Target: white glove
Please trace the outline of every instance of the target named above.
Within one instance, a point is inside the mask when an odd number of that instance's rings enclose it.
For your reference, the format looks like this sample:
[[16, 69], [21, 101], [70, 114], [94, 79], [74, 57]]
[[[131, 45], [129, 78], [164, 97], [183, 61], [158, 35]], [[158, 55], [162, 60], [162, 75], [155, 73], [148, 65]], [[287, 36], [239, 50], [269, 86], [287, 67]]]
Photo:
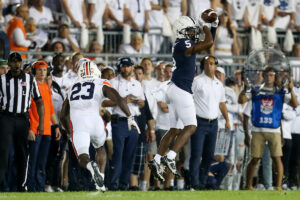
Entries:
[[212, 27], [217, 28], [219, 24], [219, 18], [217, 16], [217, 19], [213, 22], [211, 24]]
[[141, 133], [139, 128], [135, 120], [134, 121], [134, 117], [130, 115], [128, 118], [128, 128], [130, 132], [132, 128], [132, 127], [136, 128], [138, 133], [140, 134]]

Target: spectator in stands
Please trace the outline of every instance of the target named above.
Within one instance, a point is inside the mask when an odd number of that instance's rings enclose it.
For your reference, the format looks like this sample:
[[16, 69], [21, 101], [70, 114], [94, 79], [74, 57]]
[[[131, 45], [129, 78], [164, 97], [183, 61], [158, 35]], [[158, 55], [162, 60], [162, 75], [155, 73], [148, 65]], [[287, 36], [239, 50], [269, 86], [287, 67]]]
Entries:
[[70, 30], [68, 25], [66, 24], [61, 24], [58, 28], [58, 36], [54, 38], [53, 37], [52, 44], [53, 44], [58, 41], [62, 42], [65, 46], [67, 51], [70, 51], [75, 52], [80, 50], [79, 47], [78, 43], [74, 37], [72, 36], [70, 36]]
[[[266, 141], [268, 141], [271, 156], [276, 166], [277, 176], [276, 189], [280, 191], [282, 187], [283, 169], [281, 158], [282, 154], [280, 127], [282, 110], [282, 106], [284, 102], [287, 103], [293, 107], [297, 107], [298, 103], [293, 88], [294, 87], [291, 77], [288, 86], [289, 95], [286, 93], [276, 92], [275, 87], [276, 82], [275, 75], [279, 75], [273, 67], [267, 66], [263, 72], [264, 86], [261, 90], [256, 93], [252, 92], [246, 95], [244, 91], [239, 95], [239, 103], [244, 103], [252, 99], [252, 102], [248, 103], [244, 112], [249, 118], [250, 114], [257, 117], [252, 117], [252, 125], [251, 156], [251, 160], [247, 167], [247, 175], [246, 188], [250, 190], [253, 189], [253, 178], [256, 166], [258, 163], [263, 153]], [[245, 143], [248, 147], [250, 143], [250, 137], [248, 131], [248, 127], [244, 125], [245, 137]], [[275, 101], [276, 96], [280, 96], [285, 97], [281, 100]], [[266, 99], [262, 99], [266, 93], [272, 97]], [[257, 109], [257, 106], [262, 106], [262, 109]], [[264, 104], [260, 103], [264, 100]], [[276, 118], [279, 114], [281, 116]], [[276, 105], [277, 109], [274, 109]], [[264, 111], [267, 109], [267, 113]]]
[[[217, 30], [214, 48], [212, 48], [212, 55], [221, 56], [230, 56], [234, 55], [238, 56], [240, 52], [239, 44], [238, 43], [236, 31], [230, 24], [229, 18], [227, 13], [224, 9], [219, 16], [220, 21], [219, 26]], [[225, 64], [229, 64], [233, 63], [233, 58], [222, 58], [218, 60], [221, 61], [219, 62]]]
[[[293, 74], [293, 80], [298, 83], [300, 83], [300, 67], [299, 69], [300, 64], [300, 60], [290, 60], [290, 64], [292, 68]], [[294, 57], [298, 57], [299, 59], [300, 55], [300, 43], [295, 43], [293, 47], [293, 51], [292, 54]]]
[[126, 9], [126, 4], [125, 0], [110, 0], [108, 3], [107, 11], [104, 16], [105, 24], [105, 26], [107, 29], [118, 28], [122, 27], [124, 24], [123, 25], [124, 19], [124, 13]]
[[45, 0], [32, 0], [32, 5], [29, 10], [29, 16], [35, 20], [36, 24], [49, 24], [54, 21], [52, 13], [50, 9], [44, 6]]
[[[119, 49], [119, 53], [128, 54], [150, 54], [150, 49], [146, 46], [143, 44], [143, 40], [142, 35], [141, 33], [134, 33], [131, 35], [131, 39], [130, 44], [122, 44]], [[136, 58], [132, 59], [137, 62], [140, 58], [136, 57]]]
[[7, 62], [7, 60], [0, 59], [0, 77], [2, 74], [6, 74], [8, 72], [9, 68]]
[[126, 4], [127, 6], [125, 10], [126, 16], [126, 18], [130, 21], [131, 25], [134, 30], [138, 30], [148, 32], [149, 30], [149, 26], [148, 22], [149, 18], [149, 12], [151, 9], [150, 0], [138, 0], [140, 1], [132, 0], [127, 0]]
[[237, 28], [238, 27], [242, 27], [244, 23], [244, 18], [246, 7], [248, 3], [248, 1], [246, 0], [241, 0], [237, 1], [233, 0], [227, 0], [227, 4], [226, 7], [228, 14], [230, 22], [231, 22], [233, 27]]
[[279, 0], [280, 4], [278, 7], [278, 14], [276, 18], [275, 24], [275, 28], [285, 29], [286, 30], [287, 28], [292, 29], [295, 27], [295, 1], [293, 0], [288, 0], [284, 1], [280, 1]]
[[247, 4], [244, 17], [245, 26], [249, 28], [256, 28], [260, 30], [262, 29], [262, 4], [261, 0], [249, 0], [249, 2]]
[[268, 26], [274, 26], [278, 12], [279, 0], [269, 1], [271, 0], [264, 0], [262, 7], [262, 20], [263, 24], [264, 24]]
[[59, 20], [58, 19], [59, 16], [56, 16], [56, 13], [62, 13], [62, 9], [61, 0], [45, 0], [45, 6], [49, 8], [51, 10], [53, 15], [54, 15], [55, 20]]
[[[29, 15], [28, 7], [24, 5], [20, 5], [22, 6], [17, 7], [16, 13], [16, 17], [14, 17], [8, 22], [7, 33], [10, 43], [10, 50], [13, 51], [28, 51], [28, 47], [34, 47], [35, 45], [32, 41], [28, 40], [27, 39], [25, 30], [23, 22], [27, 20]], [[22, 55], [22, 58], [26, 58], [26, 55]]]
[[[35, 48], [30, 48], [29, 50], [31, 51], [40, 52], [43, 47], [45, 46], [48, 41], [48, 34], [41, 30], [36, 28], [36, 23], [34, 19], [33, 18], [29, 18], [26, 22], [25, 26], [26, 34], [27, 38], [36, 43], [36, 44]], [[37, 59], [41, 59], [42, 57], [42, 55], [35, 55], [34, 57]]]
[[199, 18], [200, 13], [201, 13], [205, 10], [209, 8], [211, 8], [211, 3], [215, 0], [200, 0], [202, 1], [196, 0], [189, 0], [189, 4], [188, 8], [189, 14], [190, 17], [196, 20], [197, 19]]
[[300, 31], [300, 2], [299, 0], [295, 0], [295, 24], [297, 31]]
[[[64, 43], [61, 42], [61, 41], [57, 41], [53, 43], [52, 42], [50, 49], [50, 51], [54, 53], [54, 54], [58, 54], [61, 53], [66, 52], [66, 48], [64, 44]], [[45, 60], [45, 61], [50, 62], [52, 62], [53, 57], [54, 56], [50, 55], [46, 57]], [[65, 70], [64, 72], [66, 72]]]
[[88, 27], [88, 23], [86, 11], [85, 2], [82, 0], [76, 0], [78, 1], [70, 0], [62, 0], [62, 6], [65, 13], [68, 18], [63, 21], [65, 23], [71, 22], [75, 27], [81, 27], [83, 23]]
[[[151, 8], [151, 9], [149, 12], [149, 20], [148, 22], [150, 30], [148, 32], [152, 34], [149, 37], [151, 52], [152, 53], [154, 54], [159, 52], [161, 45], [163, 41], [162, 31], [163, 25], [164, 13], [167, 9], [167, 0], [162, 1], [156, 0], [150, 0]], [[157, 28], [155, 29], [150, 29], [152, 28]]]
[[39, 135], [37, 130], [39, 118], [38, 116], [36, 104], [32, 101], [31, 107], [29, 111], [30, 121], [30, 126], [28, 138], [29, 142], [29, 162], [28, 173], [27, 186], [29, 191], [34, 192], [42, 192], [45, 190], [46, 172], [46, 166], [48, 155], [51, 139], [51, 122], [55, 127], [55, 139], [58, 140], [61, 138], [58, 121], [56, 117], [52, 101], [52, 98], [50, 86], [46, 82], [48, 64], [44, 61], [38, 61], [33, 64], [34, 69], [33, 74], [36, 78], [40, 93], [41, 93], [45, 111], [44, 114], [44, 126], [45, 130], [43, 135]]
[[103, 22], [102, 19], [104, 15], [105, 12], [109, 12], [107, 11], [108, 7], [108, 2], [111, 0], [88, 0], [88, 21], [89, 25], [91, 28], [95, 28], [101, 26], [101, 27], [103, 26]]
[[[92, 41], [90, 45], [88, 53], [99, 54], [99, 56], [102, 52], [102, 48], [100, 44], [98, 44], [100, 43], [96, 41]], [[91, 60], [96, 64], [101, 63], [99, 62], [103, 62], [103, 59], [99, 57], [86, 57]]]
[[2, 14], [2, 8], [3, 10], [2, 4], [2, 0], [0, 0], [0, 23], [3, 23], [4, 22], [4, 18]]
[[187, 15], [188, 11], [188, 7], [187, 0], [173, 0], [169, 1], [169, 4], [167, 8], [167, 15], [170, 23], [171, 23], [172, 26], [176, 20], [181, 16], [183, 16]]

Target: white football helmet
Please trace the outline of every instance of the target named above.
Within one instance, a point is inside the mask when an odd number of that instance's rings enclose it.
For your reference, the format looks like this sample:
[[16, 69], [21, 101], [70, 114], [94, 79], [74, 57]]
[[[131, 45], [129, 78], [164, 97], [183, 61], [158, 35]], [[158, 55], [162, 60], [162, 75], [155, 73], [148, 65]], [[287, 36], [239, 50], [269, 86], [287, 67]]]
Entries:
[[101, 73], [97, 66], [94, 62], [90, 61], [85, 61], [87, 62], [81, 62], [81, 63], [78, 70], [77, 74], [80, 80], [91, 80], [99, 78], [101, 78]]
[[188, 31], [191, 30], [195, 30], [195, 37], [198, 33], [197, 32], [198, 28], [195, 23], [193, 19], [191, 17], [185, 16], [180, 16], [175, 22], [173, 28], [173, 30], [176, 36], [176, 38], [183, 38], [196, 39], [194, 38], [190, 38], [189, 34], [188, 36]]

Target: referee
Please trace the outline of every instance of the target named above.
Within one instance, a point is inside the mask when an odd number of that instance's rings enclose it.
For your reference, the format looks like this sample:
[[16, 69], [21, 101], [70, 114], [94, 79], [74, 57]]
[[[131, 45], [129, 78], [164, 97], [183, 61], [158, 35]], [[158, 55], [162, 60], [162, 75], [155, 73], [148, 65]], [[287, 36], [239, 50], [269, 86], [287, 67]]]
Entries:
[[28, 112], [31, 102], [29, 97], [33, 98], [37, 106], [39, 117], [39, 125], [38, 130], [39, 134], [43, 134], [44, 128], [44, 107], [36, 81], [33, 76], [24, 73], [21, 69], [22, 63], [22, 59], [19, 53], [13, 52], [15, 53], [10, 54], [8, 60], [8, 64], [10, 68], [9, 72], [0, 76], [0, 150], [1, 154], [0, 159], [0, 182], [2, 181], [7, 167], [9, 151], [12, 140], [14, 144], [16, 166], [17, 168], [17, 183], [18, 191], [25, 191], [26, 176], [27, 169], [28, 145], [29, 121], [29, 116]]

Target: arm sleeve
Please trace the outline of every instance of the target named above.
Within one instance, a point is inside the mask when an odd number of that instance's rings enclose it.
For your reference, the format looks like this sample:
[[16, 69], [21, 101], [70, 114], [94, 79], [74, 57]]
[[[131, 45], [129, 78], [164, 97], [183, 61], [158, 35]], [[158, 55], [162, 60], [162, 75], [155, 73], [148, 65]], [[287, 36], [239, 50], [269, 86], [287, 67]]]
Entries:
[[31, 41], [30, 40], [26, 40], [24, 37], [24, 35], [21, 29], [19, 28], [15, 28], [15, 30], [13, 32], [13, 41], [14, 41], [16, 45], [21, 46], [29, 47], [31, 45]]
[[36, 79], [34, 77], [33, 79], [33, 83], [31, 84], [33, 84], [32, 88], [31, 95], [34, 100], [37, 100], [42, 97], [41, 96], [39, 89], [37, 85]]

